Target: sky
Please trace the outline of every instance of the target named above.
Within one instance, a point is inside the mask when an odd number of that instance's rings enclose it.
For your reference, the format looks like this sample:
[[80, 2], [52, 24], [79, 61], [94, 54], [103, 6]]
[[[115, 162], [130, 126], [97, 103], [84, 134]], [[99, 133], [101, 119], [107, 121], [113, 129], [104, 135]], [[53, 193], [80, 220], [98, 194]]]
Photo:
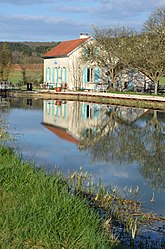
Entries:
[[61, 41], [70, 40], [79, 38], [80, 33], [87, 33], [92, 36], [94, 26], [101, 28], [105, 28], [111, 26], [130, 26], [136, 28], [140, 28], [143, 23], [148, 17], [157, 7], [165, 4], [165, 0], [90, 0], [92, 1], [84, 0], [62, 0], [64, 1], [56, 0], [0, 0], [0, 41], [43, 41], [41, 42]]

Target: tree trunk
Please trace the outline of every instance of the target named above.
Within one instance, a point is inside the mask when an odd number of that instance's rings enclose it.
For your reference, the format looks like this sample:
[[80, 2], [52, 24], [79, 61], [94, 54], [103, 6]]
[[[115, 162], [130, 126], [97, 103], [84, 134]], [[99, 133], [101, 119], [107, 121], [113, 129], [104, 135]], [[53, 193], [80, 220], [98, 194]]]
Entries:
[[22, 70], [23, 81], [23, 85], [27, 84], [26, 83], [26, 71], [24, 70]]
[[113, 68], [111, 68], [111, 72], [112, 82], [112, 87], [114, 88], [116, 82], [115, 81], [115, 69]]
[[158, 81], [157, 80], [153, 81], [155, 82], [154, 93], [156, 96], [158, 93]]

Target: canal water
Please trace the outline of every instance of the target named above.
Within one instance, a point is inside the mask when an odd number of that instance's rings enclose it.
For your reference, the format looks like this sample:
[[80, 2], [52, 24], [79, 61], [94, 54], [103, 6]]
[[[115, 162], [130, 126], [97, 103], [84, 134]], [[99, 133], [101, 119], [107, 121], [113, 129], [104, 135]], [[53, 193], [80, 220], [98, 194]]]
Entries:
[[90, 173], [94, 177], [94, 181], [102, 180], [105, 185], [109, 185], [113, 188], [116, 187], [119, 192], [123, 193], [123, 189], [127, 186], [127, 190], [139, 188], [139, 200], [144, 202], [143, 206], [148, 210], [155, 212], [157, 215], [165, 217], [165, 112], [153, 110], [133, 108], [121, 106], [105, 105], [101, 104], [69, 101], [28, 99], [18, 98], [8, 99], [8, 105], [0, 105], [0, 119], [4, 120], [8, 126], [8, 130], [15, 140], [15, 146], [20, 152], [23, 158], [34, 162], [37, 167], [41, 166], [50, 171], [57, 169], [67, 175], [68, 171], [72, 172], [78, 170], [82, 167], [82, 171]]

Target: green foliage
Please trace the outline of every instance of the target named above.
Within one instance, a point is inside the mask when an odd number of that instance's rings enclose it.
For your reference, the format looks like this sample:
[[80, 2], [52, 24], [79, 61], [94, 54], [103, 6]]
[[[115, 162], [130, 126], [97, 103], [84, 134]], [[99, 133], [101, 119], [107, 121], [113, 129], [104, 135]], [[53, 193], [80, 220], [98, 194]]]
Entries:
[[[23, 54], [28, 56], [32, 56], [33, 53], [36, 53], [37, 56], [40, 56], [48, 50], [58, 45], [61, 42], [7, 42], [8, 46], [8, 47], [10, 51], [11, 52], [15, 51], [23, 53]], [[0, 45], [3, 45], [4, 43], [5, 42], [0, 42]]]
[[12, 55], [12, 62], [15, 64], [19, 64], [20, 57], [23, 55], [24, 56], [28, 57], [29, 60], [31, 60], [31, 63], [41, 63], [41, 56], [49, 50], [54, 47], [58, 45], [61, 42], [9, 42], [3, 43], [5, 42], [0, 42], [0, 47], [4, 45], [5, 44], [7, 44], [9, 50]]
[[9, 48], [11, 52], [14, 51], [24, 52], [22, 53], [25, 55], [31, 56], [33, 51], [33, 49], [29, 47], [30, 46], [24, 44], [20, 42], [9, 42], [8, 45], [9, 43]]

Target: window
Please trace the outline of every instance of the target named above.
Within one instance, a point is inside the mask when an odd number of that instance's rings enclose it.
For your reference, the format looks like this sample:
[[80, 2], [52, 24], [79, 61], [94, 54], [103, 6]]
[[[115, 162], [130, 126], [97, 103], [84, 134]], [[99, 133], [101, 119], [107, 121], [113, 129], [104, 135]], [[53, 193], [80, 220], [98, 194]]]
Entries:
[[87, 82], [92, 82], [93, 80], [93, 69], [91, 68], [87, 68]]

